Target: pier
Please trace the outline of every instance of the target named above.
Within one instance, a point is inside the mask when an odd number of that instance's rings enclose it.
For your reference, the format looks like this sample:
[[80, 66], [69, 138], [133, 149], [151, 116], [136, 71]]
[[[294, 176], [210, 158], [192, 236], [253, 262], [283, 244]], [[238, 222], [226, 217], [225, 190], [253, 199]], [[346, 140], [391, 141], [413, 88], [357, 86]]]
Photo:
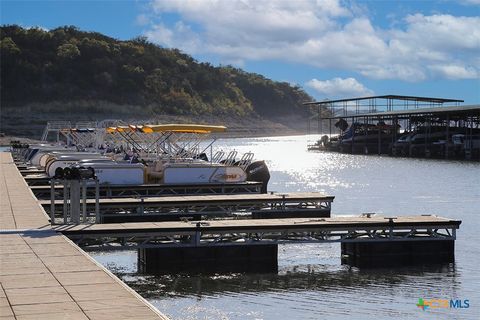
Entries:
[[[194, 185], [190, 184], [186, 185], [180, 184], [155, 184], [133, 185], [99, 185], [99, 198], [142, 197], [147, 197], [183, 195], [202, 195], [225, 194], [257, 194], [261, 193], [262, 183], [256, 182], [250, 182], [246, 182], [233, 184], [222, 184]], [[51, 199], [51, 192], [50, 179], [45, 179], [45, 185], [31, 185], [30, 188], [36, 197], [41, 200]], [[62, 199], [63, 195], [63, 185], [59, 184], [54, 186], [55, 199]], [[95, 190], [94, 186], [87, 186], [87, 196], [95, 198]]]
[[52, 228], [47, 216], [31, 192], [15, 165], [10, 154], [2, 152], [0, 156], [0, 187], [1, 191], [0, 222], [0, 308], [2, 319], [51, 319], [166, 319], [167, 318], [110, 272], [98, 263], [66, 237]]
[[[316, 192], [308, 193], [282, 194], [238, 194], [194, 195], [181, 195], [162, 197], [121, 198], [107, 199], [99, 199], [98, 203], [100, 213], [99, 220], [95, 223], [116, 222], [130, 222], [162, 220], [179, 220], [180, 218], [223, 217], [238, 215], [249, 215], [255, 218], [322, 217], [329, 217], [331, 208], [334, 197]], [[95, 217], [96, 203], [95, 199], [86, 199], [86, 210], [87, 216]], [[55, 215], [60, 217], [64, 206], [64, 200], [54, 200]], [[39, 202], [47, 212], [51, 212], [52, 204], [51, 200], [40, 200]]]
[[367, 215], [359, 217], [268, 219], [204, 221], [162, 222], [57, 226], [53, 228], [68, 237], [86, 250], [139, 249], [139, 267], [152, 273], [171, 271], [221, 271], [227, 268], [230, 272], [261, 271], [274, 272], [277, 268], [277, 244], [300, 243], [320, 243], [337, 242], [341, 243], [342, 259], [344, 263], [360, 267], [374, 267], [432, 262], [454, 262], [454, 242], [460, 221], [428, 215], [421, 216], [388, 217]]

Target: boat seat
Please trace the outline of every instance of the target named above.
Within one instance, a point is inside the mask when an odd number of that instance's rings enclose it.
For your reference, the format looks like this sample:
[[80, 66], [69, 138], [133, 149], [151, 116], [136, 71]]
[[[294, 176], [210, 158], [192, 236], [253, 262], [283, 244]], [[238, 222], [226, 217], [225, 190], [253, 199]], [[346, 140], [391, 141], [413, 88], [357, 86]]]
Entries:
[[164, 174], [162, 173], [164, 172], [160, 172], [154, 171], [155, 172], [151, 172], [147, 175], [150, 177], [158, 179], [162, 179]]
[[154, 168], [153, 170], [148, 172], [148, 175], [149, 179], [163, 179], [164, 173], [163, 174], [164, 169], [164, 165], [161, 161], [157, 161], [155, 164]]

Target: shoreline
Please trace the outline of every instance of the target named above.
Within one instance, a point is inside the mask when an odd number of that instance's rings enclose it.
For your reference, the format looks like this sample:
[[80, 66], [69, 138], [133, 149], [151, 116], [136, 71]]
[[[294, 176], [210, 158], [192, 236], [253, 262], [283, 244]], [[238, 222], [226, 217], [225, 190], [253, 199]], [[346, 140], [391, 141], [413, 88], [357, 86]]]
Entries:
[[[218, 139], [229, 139], [252, 138], [279, 137], [294, 136], [301, 136], [309, 134], [298, 131], [294, 130], [287, 132], [280, 132], [276, 131], [268, 132], [251, 132], [250, 130], [247, 132], [228, 132], [220, 134], [213, 134], [211, 137]], [[43, 142], [41, 140], [30, 137], [22, 137], [10, 135], [5, 135], [0, 137], [0, 147], [10, 147], [10, 142], [15, 140], [21, 143], [34, 144], [39, 144]]]
[[[222, 133], [212, 133], [212, 137], [225, 138], [262, 137], [275, 136], [302, 135], [307, 134], [308, 127], [306, 118], [296, 115], [270, 116], [259, 117], [261, 116], [242, 117], [209, 115], [199, 116], [195, 118], [187, 116], [164, 115], [153, 118], [147, 118], [132, 117], [131, 115], [119, 116], [112, 115], [112, 121], [121, 121], [126, 124], [127, 123], [137, 124], [150, 123], [154, 124], [161, 123], [190, 123], [210, 125], [223, 125], [227, 127], [226, 131]], [[1, 130], [0, 145], [9, 145], [11, 140], [17, 140], [27, 143], [38, 143], [47, 123], [53, 120], [65, 122], [74, 127], [78, 123], [99, 123], [101, 119], [105, 119], [107, 115], [101, 114], [80, 115], [60, 113], [54, 115], [48, 112], [41, 113], [38, 109], [32, 113], [20, 114], [18, 109], [13, 112], [2, 112], [0, 119]]]

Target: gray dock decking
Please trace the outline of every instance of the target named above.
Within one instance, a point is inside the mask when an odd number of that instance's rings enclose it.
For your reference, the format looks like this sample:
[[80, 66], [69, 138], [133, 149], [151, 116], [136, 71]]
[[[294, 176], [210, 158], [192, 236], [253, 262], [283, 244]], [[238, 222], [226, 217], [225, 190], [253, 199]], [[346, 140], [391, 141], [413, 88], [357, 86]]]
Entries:
[[50, 319], [168, 319], [140, 296], [64, 236], [51, 229], [48, 218], [28, 187], [13, 161], [10, 153], [1, 152], [0, 157], [0, 312], [0, 319], [36, 320]]

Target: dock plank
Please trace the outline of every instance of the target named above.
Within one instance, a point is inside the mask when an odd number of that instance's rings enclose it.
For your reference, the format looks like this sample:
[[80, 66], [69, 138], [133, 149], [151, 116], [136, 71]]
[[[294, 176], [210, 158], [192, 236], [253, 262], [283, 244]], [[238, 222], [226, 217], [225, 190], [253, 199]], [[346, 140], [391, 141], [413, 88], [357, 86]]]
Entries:
[[[200, 195], [193, 195], [177, 196], [159, 197], [125, 198], [117, 198], [99, 199], [100, 205], [112, 204], [116, 204], [120, 205], [124, 204], [135, 205], [142, 202], [148, 204], [157, 203], [161, 204], [184, 205], [200, 203], [217, 203], [242, 202], [249, 203], [273, 201], [279, 201], [284, 198], [289, 201], [303, 201], [328, 200], [333, 201], [334, 197], [318, 192], [310, 192], [306, 193], [278, 194], [236, 194]], [[39, 200], [38, 202], [43, 206], [47, 206], [51, 204], [51, 200]], [[87, 199], [87, 204], [95, 204], [95, 199]], [[63, 200], [56, 200], [55, 205], [63, 205]]]
[[44, 228], [49, 226], [48, 218], [44, 211], [39, 204], [16, 167], [10, 153], [0, 152], [0, 186], [2, 190], [1, 209], [0, 229], [29, 229]]
[[[236, 231], [244, 229], [303, 229], [307, 227], [322, 227], [329, 228], [344, 227], [360, 228], [363, 226], [389, 226], [389, 220], [382, 216], [368, 218], [366, 217], [346, 217], [320, 218], [295, 218], [273, 219], [230, 220], [212, 220], [205, 224], [201, 225], [201, 230], [221, 230], [230, 229]], [[194, 231], [198, 229], [197, 222], [170, 221], [166, 222], [149, 222], [127, 223], [91, 224], [69, 225], [58, 225], [53, 228], [65, 234], [82, 233], [86, 234], [90, 233], [111, 231], [116, 233], [127, 232], [140, 232], [150, 230], [161, 230], [165, 232], [184, 231]], [[406, 216], [398, 217], [395, 221], [395, 226], [410, 225], [456, 225], [460, 223], [459, 221], [440, 217], [433, 215], [428, 216]]]
[[0, 315], [2, 320], [11, 319], [23, 320], [60, 319], [131, 319], [135, 318], [148, 319], [167, 319], [166, 317], [68, 239], [51, 228], [48, 218], [17, 169], [9, 153], [1, 152], [0, 157], [0, 186], [1, 190], [0, 205]]

